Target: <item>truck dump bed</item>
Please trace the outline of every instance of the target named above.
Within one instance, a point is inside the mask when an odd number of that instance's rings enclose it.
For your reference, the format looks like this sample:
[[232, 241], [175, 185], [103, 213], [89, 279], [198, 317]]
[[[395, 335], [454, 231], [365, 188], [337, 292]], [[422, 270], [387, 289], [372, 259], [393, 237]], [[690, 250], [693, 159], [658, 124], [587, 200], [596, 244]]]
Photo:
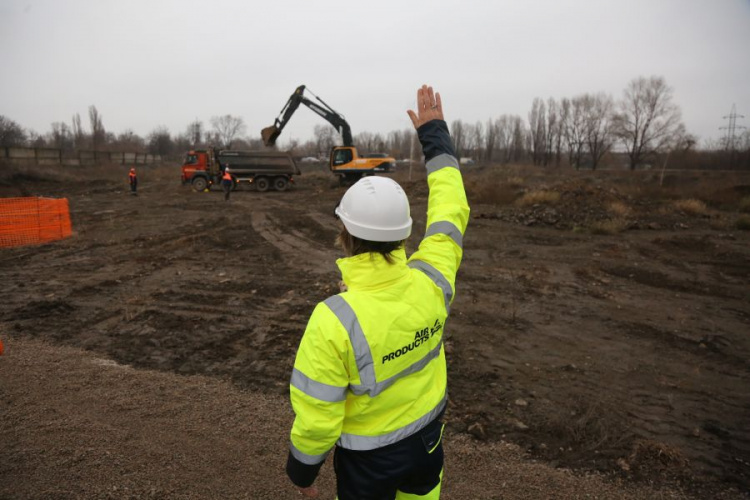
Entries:
[[288, 153], [280, 152], [252, 151], [241, 151], [223, 150], [218, 152], [217, 157], [219, 164], [222, 168], [228, 166], [233, 175], [237, 176], [248, 175], [300, 175], [300, 171], [293, 159]]

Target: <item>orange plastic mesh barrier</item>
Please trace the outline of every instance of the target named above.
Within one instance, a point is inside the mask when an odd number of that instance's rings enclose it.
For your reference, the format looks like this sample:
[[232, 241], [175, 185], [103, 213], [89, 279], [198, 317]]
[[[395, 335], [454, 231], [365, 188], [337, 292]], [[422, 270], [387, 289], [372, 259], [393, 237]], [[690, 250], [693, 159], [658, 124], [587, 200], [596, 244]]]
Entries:
[[25, 198], [0, 198], [0, 247], [11, 247], [44, 243], [61, 239], [71, 236], [72, 232], [69, 210], [68, 199], [56, 199], [27, 197]]

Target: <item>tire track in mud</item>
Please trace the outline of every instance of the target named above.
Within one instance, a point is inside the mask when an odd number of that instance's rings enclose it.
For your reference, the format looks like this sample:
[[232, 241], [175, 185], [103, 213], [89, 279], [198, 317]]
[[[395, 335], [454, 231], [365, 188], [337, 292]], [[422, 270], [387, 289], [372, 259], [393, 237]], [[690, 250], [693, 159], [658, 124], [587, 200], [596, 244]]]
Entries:
[[[296, 229], [288, 229], [287, 225], [266, 211], [252, 211], [251, 216], [251, 223], [254, 230], [282, 253], [285, 261], [292, 262], [296, 266], [301, 266], [308, 270], [318, 274], [327, 274], [335, 270], [333, 263], [336, 257], [332, 249], [327, 249], [315, 241], [309, 238]], [[298, 218], [310, 220], [312, 218], [298, 213]]]

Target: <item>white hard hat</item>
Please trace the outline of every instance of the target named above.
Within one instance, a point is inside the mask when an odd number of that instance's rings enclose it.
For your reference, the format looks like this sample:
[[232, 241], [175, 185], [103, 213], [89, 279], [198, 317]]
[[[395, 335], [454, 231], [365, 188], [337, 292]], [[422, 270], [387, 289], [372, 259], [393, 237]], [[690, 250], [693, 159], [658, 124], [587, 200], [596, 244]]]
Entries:
[[364, 240], [379, 242], [394, 242], [406, 239], [411, 233], [412, 222], [408, 198], [399, 184], [391, 179], [383, 177], [364, 177], [357, 182], [347, 190], [335, 212], [351, 235]]

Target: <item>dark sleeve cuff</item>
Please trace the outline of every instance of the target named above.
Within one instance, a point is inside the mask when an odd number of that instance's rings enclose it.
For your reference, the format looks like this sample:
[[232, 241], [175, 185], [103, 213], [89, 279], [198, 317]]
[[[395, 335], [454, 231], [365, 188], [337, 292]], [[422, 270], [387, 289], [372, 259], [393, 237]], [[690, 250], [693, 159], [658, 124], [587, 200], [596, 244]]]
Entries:
[[296, 459], [290, 452], [287, 459], [286, 471], [290, 479], [296, 486], [304, 488], [311, 486], [315, 480], [325, 460], [322, 461], [318, 464], [312, 465], [308, 465]]
[[417, 133], [424, 152], [426, 162], [441, 154], [448, 154], [456, 158], [456, 156], [447, 124], [444, 120], [431, 120], [418, 128]]

